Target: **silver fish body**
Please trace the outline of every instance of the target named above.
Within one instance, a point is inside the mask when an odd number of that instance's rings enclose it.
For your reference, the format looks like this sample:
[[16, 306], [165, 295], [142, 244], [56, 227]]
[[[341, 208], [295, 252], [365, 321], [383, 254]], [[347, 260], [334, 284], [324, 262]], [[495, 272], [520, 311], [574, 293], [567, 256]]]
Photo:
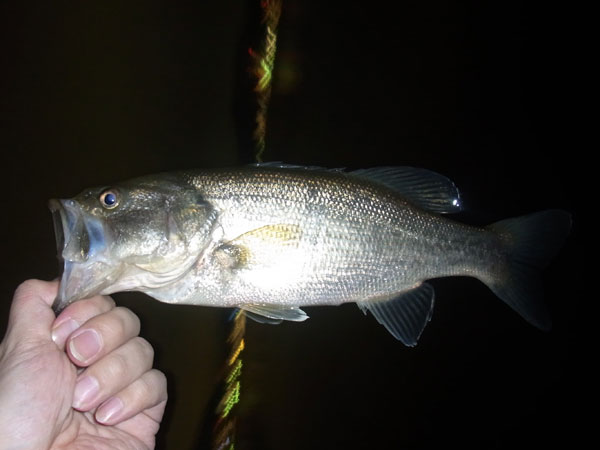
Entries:
[[72, 200], [50, 201], [55, 218], [60, 259], [65, 262], [57, 306], [59, 310], [73, 301], [97, 293], [108, 294], [123, 290], [139, 290], [163, 302], [243, 308], [250, 317], [265, 322], [307, 319], [300, 306], [327, 305], [356, 302], [365, 313], [368, 309], [396, 338], [408, 345], [415, 345], [433, 310], [434, 294], [428, 279], [450, 276], [472, 276], [481, 280], [528, 321], [544, 330], [551, 324], [541, 298], [536, 274], [561, 246], [570, 229], [570, 216], [563, 211], [553, 210], [500, 222], [485, 228], [471, 227], [448, 219], [442, 215], [460, 210], [458, 191], [450, 179], [426, 170], [404, 167], [387, 167], [348, 172], [270, 164], [231, 169], [169, 173], [139, 178], [112, 187], [87, 190]]

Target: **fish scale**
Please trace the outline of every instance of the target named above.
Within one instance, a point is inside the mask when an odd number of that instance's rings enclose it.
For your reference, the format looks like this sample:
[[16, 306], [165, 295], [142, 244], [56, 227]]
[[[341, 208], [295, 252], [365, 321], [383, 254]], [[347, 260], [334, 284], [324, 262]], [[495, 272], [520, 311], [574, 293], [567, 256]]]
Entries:
[[[467, 232], [481, 235], [481, 229], [469, 230], [461, 224], [453, 224], [421, 211], [416, 215], [406, 202], [392, 197], [386, 189], [353, 180], [342, 174], [334, 174], [330, 177], [306, 178], [296, 171], [260, 173], [259, 177], [250, 174], [212, 196], [216, 186], [222, 186], [226, 183], [218, 178], [195, 177], [194, 184], [209, 202], [222, 212], [221, 223], [225, 230], [225, 236], [238, 236], [239, 228], [252, 229], [270, 223], [298, 223], [303, 232], [299, 245], [307, 258], [300, 273], [289, 275], [289, 286], [269, 291], [266, 286], [260, 286], [262, 299], [270, 304], [308, 305], [335, 304], [394, 294], [416, 284], [423, 279], [469, 273], [471, 258], [465, 257], [464, 236]], [[238, 296], [236, 301], [253, 302], [252, 296], [238, 293], [251, 288], [247, 285], [234, 290]], [[464, 241], [454, 246], [447, 245], [449, 238], [454, 235]], [[229, 181], [233, 178], [226, 173], [222, 179]], [[233, 231], [226, 229], [231, 222]], [[475, 244], [477, 249], [484, 240]]]
[[365, 312], [369, 311], [395, 337], [410, 346], [415, 345], [434, 309], [434, 292], [427, 279], [466, 275], [478, 278], [529, 322], [545, 330], [551, 323], [540, 296], [539, 272], [562, 245], [570, 229], [570, 214], [554, 209], [481, 227], [472, 227], [449, 219], [444, 215], [461, 210], [459, 194], [451, 180], [428, 170], [408, 167], [383, 167], [346, 172], [273, 163], [239, 168], [177, 172], [145, 176], [112, 186], [88, 189], [72, 200], [52, 200], [50, 206], [54, 215], [59, 256], [64, 269], [56, 305], [57, 310], [82, 297], [98, 293], [107, 294], [121, 290], [138, 290], [166, 303], [242, 308], [251, 317], [261, 322], [302, 321], [308, 317], [300, 307], [355, 302]]

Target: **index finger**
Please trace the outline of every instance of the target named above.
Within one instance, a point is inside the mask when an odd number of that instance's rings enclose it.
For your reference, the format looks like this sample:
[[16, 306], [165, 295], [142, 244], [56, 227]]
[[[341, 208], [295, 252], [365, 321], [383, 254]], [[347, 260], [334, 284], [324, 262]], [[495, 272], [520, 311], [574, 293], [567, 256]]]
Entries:
[[67, 352], [72, 362], [81, 367], [87, 367], [139, 334], [140, 328], [140, 319], [130, 310], [123, 307], [116, 307], [105, 313], [91, 318], [76, 331], [69, 336], [67, 346]]
[[69, 335], [79, 328], [89, 320], [97, 316], [109, 311], [115, 307], [115, 302], [111, 297], [98, 295], [88, 299], [77, 301], [71, 304], [61, 312], [55, 320], [52, 327], [52, 339], [62, 350]]

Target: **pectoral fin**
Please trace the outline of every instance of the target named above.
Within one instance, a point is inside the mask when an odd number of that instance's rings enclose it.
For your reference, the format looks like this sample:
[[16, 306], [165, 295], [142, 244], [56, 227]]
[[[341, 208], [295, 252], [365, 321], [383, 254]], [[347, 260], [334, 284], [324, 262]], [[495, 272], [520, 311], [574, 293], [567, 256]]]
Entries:
[[247, 310], [243, 310], [243, 315], [244, 313], [246, 317], [251, 319], [256, 322], [263, 324], [276, 325], [280, 324], [283, 320], [281, 319], [274, 319], [270, 318], [257, 314], [254, 313]]
[[268, 245], [275, 246], [283, 246], [296, 245], [301, 236], [301, 230], [299, 226], [295, 224], [271, 224], [251, 230], [243, 234], [231, 241], [232, 244], [247, 245], [257, 242]]
[[380, 324], [384, 325], [387, 330], [397, 339], [401, 341], [408, 346], [415, 346], [421, 334], [432, 315], [434, 303], [434, 291], [432, 286], [426, 283], [422, 283], [417, 287], [405, 292], [398, 296], [390, 299], [384, 299], [370, 300], [356, 303], [365, 314], [368, 309]]
[[278, 305], [266, 304], [268, 305], [260, 305], [244, 305], [239, 307], [246, 312], [248, 317], [260, 323], [279, 323], [284, 320], [300, 322], [309, 318], [304, 311], [298, 307], [294, 306]]
[[301, 236], [301, 230], [299, 226], [294, 224], [272, 224], [251, 230], [230, 241], [223, 243], [215, 249], [215, 256], [222, 266], [229, 269], [238, 269], [247, 267], [252, 264], [267, 266], [279, 263], [279, 258], [284, 257], [289, 251], [297, 246]]

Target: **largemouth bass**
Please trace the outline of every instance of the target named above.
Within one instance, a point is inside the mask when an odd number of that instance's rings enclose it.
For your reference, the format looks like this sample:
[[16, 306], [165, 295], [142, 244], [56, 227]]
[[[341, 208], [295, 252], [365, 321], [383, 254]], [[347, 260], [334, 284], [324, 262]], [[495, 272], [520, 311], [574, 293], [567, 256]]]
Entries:
[[71, 200], [51, 200], [62, 278], [54, 310], [61, 310], [72, 302], [98, 293], [109, 294], [119, 291], [140, 291], [166, 303], [242, 308], [248, 316], [261, 322], [302, 321], [308, 318], [301, 306], [334, 305], [354, 301], [365, 313], [369, 311], [396, 338], [409, 346], [414, 346], [433, 312], [434, 292], [428, 279], [451, 276], [471, 276], [480, 280], [527, 321], [541, 329], [550, 329], [551, 321], [542, 300], [539, 272], [560, 248], [570, 231], [571, 217], [566, 211], [550, 210], [501, 221], [486, 227], [473, 227], [447, 219], [444, 215], [461, 210], [459, 191], [449, 179], [428, 170], [405, 167], [383, 167], [349, 172], [273, 164], [265, 164], [231, 169], [186, 171], [146, 176], [111, 186], [87, 189]]

